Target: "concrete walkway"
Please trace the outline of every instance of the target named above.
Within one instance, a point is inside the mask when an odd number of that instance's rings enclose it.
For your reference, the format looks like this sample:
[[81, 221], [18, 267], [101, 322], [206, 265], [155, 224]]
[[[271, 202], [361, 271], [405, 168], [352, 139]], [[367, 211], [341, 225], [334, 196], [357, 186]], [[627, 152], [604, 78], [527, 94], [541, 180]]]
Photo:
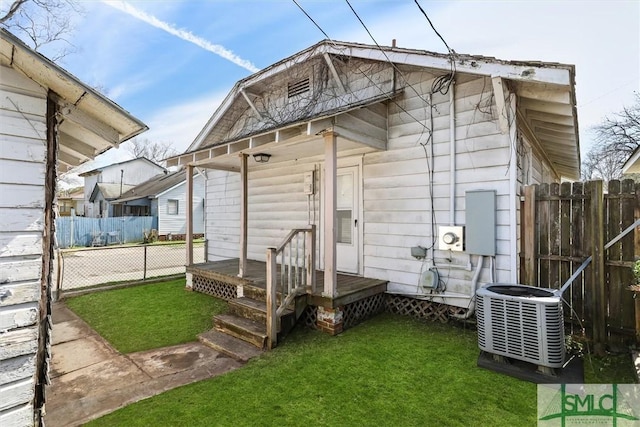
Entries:
[[198, 342], [124, 355], [113, 348], [107, 342], [61, 302], [53, 304], [53, 334], [51, 384], [47, 389], [45, 422], [48, 427], [77, 426], [104, 415], [132, 403], [180, 386], [213, 377], [237, 368], [242, 364], [213, 350]]

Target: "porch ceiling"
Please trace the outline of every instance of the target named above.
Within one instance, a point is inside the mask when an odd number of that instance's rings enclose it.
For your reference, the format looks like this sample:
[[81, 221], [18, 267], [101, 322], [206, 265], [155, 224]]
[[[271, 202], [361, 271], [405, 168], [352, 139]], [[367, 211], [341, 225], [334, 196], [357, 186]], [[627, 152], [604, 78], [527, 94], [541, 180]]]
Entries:
[[[328, 130], [337, 133], [337, 144], [338, 156], [352, 155], [385, 150], [387, 145], [387, 120], [376, 120], [372, 117], [381, 106], [386, 109], [385, 103], [378, 103], [343, 112], [329, 117], [319, 118], [295, 124], [268, 132], [234, 141], [216, 145], [180, 155], [167, 160], [167, 166], [190, 165], [207, 168], [234, 171], [240, 171], [239, 154], [246, 154], [250, 156], [257, 153], [265, 153], [271, 155], [268, 164], [291, 161], [303, 158], [323, 158], [325, 149], [322, 134]], [[249, 167], [264, 165], [250, 159]]]

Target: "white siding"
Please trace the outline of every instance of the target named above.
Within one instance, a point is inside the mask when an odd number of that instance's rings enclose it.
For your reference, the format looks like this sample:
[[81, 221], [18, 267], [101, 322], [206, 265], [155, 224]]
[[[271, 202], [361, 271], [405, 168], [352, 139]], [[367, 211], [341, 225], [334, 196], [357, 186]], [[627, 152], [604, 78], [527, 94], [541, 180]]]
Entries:
[[[449, 216], [450, 138], [449, 95], [434, 94], [431, 108], [410, 88], [405, 88], [403, 95], [388, 105], [388, 150], [363, 155], [363, 172], [364, 276], [389, 280], [390, 291], [410, 294], [418, 292], [419, 275], [427, 265], [411, 256], [411, 246], [431, 247], [431, 223], [434, 210], [436, 234], [439, 225], [465, 225], [465, 193], [470, 190], [495, 190], [497, 195], [495, 268], [497, 281], [508, 281], [511, 275], [511, 231], [510, 180], [509, 175], [510, 161], [510, 135], [501, 133], [490, 79], [461, 77], [455, 88], [456, 163], [455, 210], [454, 219]], [[322, 158], [316, 158], [250, 168], [249, 177], [249, 206], [248, 255], [250, 259], [264, 260], [266, 247], [277, 245], [290, 229], [307, 224], [310, 215], [319, 226], [318, 213], [320, 196], [316, 195], [316, 209], [309, 210], [307, 197], [303, 192], [303, 173], [321, 166]], [[211, 170], [207, 186], [207, 226], [208, 252], [210, 260], [239, 257], [239, 174]], [[435, 250], [435, 261], [448, 293], [467, 297], [447, 299], [448, 303], [465, 307], [469, 305], [472, 275], [479, 259], [477, 255]], [[429, 126], [432, 113], [434, 126], [432, 138], [434, 156], [433, 201], [429, 193], [429, 161], [421, 144], [429, 141], [429, 132], [421, 123]], [[424, 72], [404, 73], [410, 83], [426, 98], [433, 81]], [[480, 285], [490, 281], [490, 262], [486, 260], [480, 276]]]
[[147, 181], [153, 177], [163, 172], [163, 168], [157, 165], [152, 164], [143, 159], [137, 159], [124, 163], [105, 167], [101, 172], [99, 182], [106, 183], [121, 183], [121, 171], [125, 171], [122, 174], [122, 183], [126, 185], [137, 185]]
[[[186, 182], [185, 182], [164, 193], [158, 197], [158, 231], [160, 235], [165, 235], [169, 233], [176, 234], [186, 234]], [[204, 233], [204, 195], [205, 179], [200, 175], [195, 175], [193, 185], [193, 198], [192, 202], [193, 210], [193, 230], [194, 234], [200, 234]], [[172, 215], [168, 214], [168, 200], [178, 200], [178, 211], [177, 215]]]
[[42, 260], [42, 245], [46, 144], [46, 90], [9, 68], [1, 67], [0, 72], [0, 215], [0, 425], [24, 425], [33, 423], [34, 374], [36, 370], [37, 330], [38, 307]]
[[[456, 84], [455, 91], [456, 154], [455, 190], [456, 206], [454, 218], [450, 218], [449, 208], [450, 158], [450, 124], [448, 95], [435, 94], [432, 99], [434, 120], [433, 139], [434, 164], [433, 207], [429, 193], [429, 162], [421, 145], [428, 140], [428, 131], [413, 119], [429, 125], [430, 107], [411, 89], [405, 89], [404, 97], [397, 101], [399, 105], [389, 104], [388, 151], [364, 155], [364, 276], [390, 280], [389, 290], [396, 292], [415, 293], [419, 291], [419, 277], [426, 264], [411, 257], [411, 246], [431, 247], [431, 209], [435, 210], [436, 234], [439, 225], [465, 225], [465, 192], [476, 189], [495, 190], [497, 194], [497, 261], [498, 277], [507, 276], [508, 263], [509, 195], [509, 138], [500, 133], [494, 106], [486, 105], [492, 96], [490, 80], [478, 79]], [[471, 261], [474, 269], [479, 257], [464, 253], [452, 253], [435, 250], [435, 258], [441, 278], [446, 285], [446, 292], [469, 295], [473, 270], [464, 269]], [[431, 87], [432, 80], [419, 82], [420, 74], [414, 74], [407, 77], [420, 93]], [[489, 263], [485, 261], [485, 267], [480, 277], [481, 284], [489, 281]], [[448, 303], [467, 306], [468, 300], [452, 300]], [[430, 156], [431, 147], [426, 146]]]
[[[320, 167], [310, 160], [282, 163], [250, 171], [248, 186], [248, 258], [265, 261], [266, 248], [278, 246], [291, 229], [305, 226], [311, 222], [319, 226], [320, 220], [319, 212], [320, 198], [318, 192], [310, 197], [303, 193], [304, 173]], [[210, 171], [207, 186], [207, 226], [206, 237], [208, 241], [208, 255], [210, 260], [237, 258], [239, 254], [240, 174], [218, 171]], [[315, 174], [318, 181], [319, 174]]]

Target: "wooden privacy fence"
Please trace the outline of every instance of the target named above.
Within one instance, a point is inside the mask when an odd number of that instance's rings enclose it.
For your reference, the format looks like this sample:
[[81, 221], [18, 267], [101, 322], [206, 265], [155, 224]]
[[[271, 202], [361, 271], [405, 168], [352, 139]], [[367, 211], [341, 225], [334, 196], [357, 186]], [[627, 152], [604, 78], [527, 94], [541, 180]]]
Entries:
[[636, 229], [608, 249], [604, 249], [605, 244], [631, 225], [640, 213], [639, 206], [640, 186], [632, 180], [609, 181], [607, 192], [603, 191], [603, 181], [596, 181], [538, 185], [525, 187], [522, 209], [521, 234], [521, 283], [540, 287], [558, 289], [589, 256], [593, 256], [592, 262], [564, 293], [566, 320], [570, 323], [571, 333], [576, 333], [584, 328], [589, 338], [593, 340], [595, 351], [600, 353], [607, 347], [613, 350], [622, 350], [635, 342], [640, 331], [639, 305], [627, 287], [633, 283], [632, 265], [639, 250], [640, 232]]

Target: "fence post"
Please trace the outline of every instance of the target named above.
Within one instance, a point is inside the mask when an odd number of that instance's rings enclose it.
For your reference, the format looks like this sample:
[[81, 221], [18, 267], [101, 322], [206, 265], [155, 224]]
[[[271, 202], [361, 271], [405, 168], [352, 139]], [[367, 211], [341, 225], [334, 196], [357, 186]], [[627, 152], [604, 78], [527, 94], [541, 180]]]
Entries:
[[148, 245], [144, 244], [146, 245], [143, 245], [144, 250], [143, 259], [143, 281], [146, 280], [147, 270], [147, 247]]
[[277, 338], [276, 289], [277, 280], [276, 261], [276, 248], [268, 248], [266, 255], [266, 266], [267, 270], [266, 285], [266, 315], [267, 347], [268, 349], [272, 349], [277, 343]]
[[592, 262], [591, 291], [594, 350], [595, 354], [599, 356], [604, 356], [607, 337], [606, 336], [606, 306], [607, 304], [605, 292], [604, 227], [603, 181], [593, 181], [588, 184], [590, 184], [590, 197], [591, 201], [589, 214], [591, 218], [590, 246], [592, 255]]
[[524, 188], [524, 209], [523, 213], [524, 233], [524, 268], [523, 283], [530, 286], [538, 286], [537, 280], [536, 257], [536, 235], [536, 222], [535, 209], [536, 205], [535, 192], [535, 186], [531, 185]]

